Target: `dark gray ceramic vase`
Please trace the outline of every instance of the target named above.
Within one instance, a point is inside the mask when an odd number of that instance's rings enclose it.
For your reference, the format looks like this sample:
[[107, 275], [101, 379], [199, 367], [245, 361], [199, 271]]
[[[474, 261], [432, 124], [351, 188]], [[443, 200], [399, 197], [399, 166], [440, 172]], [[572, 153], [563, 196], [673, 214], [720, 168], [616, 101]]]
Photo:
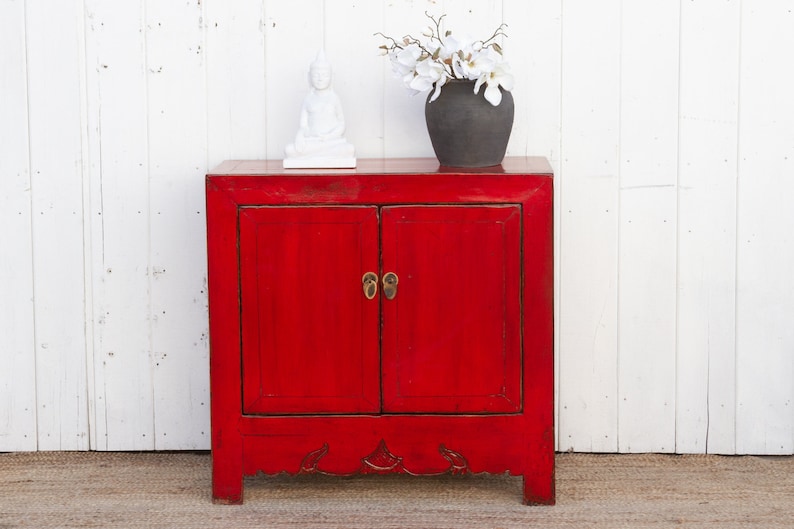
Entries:
[[425, 107], [425, 113], [428, 132], [436, 155], [441, 165], [453, 167], [487, 167], [501, 164], [505, 154], [513, 123], [514, 113], [514, 101], [510, 92], [502, 90], [502, 100], [498, 106], [491, 105], [484, 97], [485, 86], [482, 86], [478, 94], [473, 93], [474, 81], [452, 80], [445, 84], [438, 99], [430, 103], [429, 95]]

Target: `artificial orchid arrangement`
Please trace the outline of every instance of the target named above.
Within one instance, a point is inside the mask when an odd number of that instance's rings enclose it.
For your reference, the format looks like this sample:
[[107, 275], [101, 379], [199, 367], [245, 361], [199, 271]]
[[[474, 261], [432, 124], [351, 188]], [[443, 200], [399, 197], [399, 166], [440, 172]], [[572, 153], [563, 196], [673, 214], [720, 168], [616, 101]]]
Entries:
[[432, 15], [425, 13], [432, 22], [421, 34], [426, 38], [422, 41], [408, 34], [399, 41], [382, 33], [376, 33], [390, 42], [380, 46], [383, 55], [389, 56], [395, 74], [402, 79], [405, 85], [415, 93], [434, 90], [429, 101], [434, 101], [440, 96], [442, 88], [449, 80], [464, 80], [475, 81], [473, 91], [477, 95], [482, 85], [486, 85], [484, 97], [492, 106], [498, 106], [502, 99], [500, 88], [510, 91], [513, 87], [514, 80], [503, 57], [502, 49], [496, 41], [499, 36], [506, 37], [504, 30], [507, 24], [501, 24], [488, 39], [484, 40], [453, 36], [452, 31], [442, 29], [443, 15], [437, 19]]

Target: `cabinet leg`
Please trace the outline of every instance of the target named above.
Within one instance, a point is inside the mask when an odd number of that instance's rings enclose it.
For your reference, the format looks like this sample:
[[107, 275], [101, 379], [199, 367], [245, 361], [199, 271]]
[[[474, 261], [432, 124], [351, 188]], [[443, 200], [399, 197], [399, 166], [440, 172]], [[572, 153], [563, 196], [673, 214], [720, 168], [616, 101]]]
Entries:
[[540, 478], [536, 475], [532, 476], [523, 475], [523, 502], [527, 505], [555, 505], [555, 485], [553, 476], [550, 478]]
[[239, 454], [235, 459], [241, 462], [238, 464], [230, 464], [228, 460], [221, 463], [218, 458], [218, 454], [213, 451], [212, 480], [212, 495], [213, 503], [222, 504], [243, 504], [243, 490], [242, 459]]
[[217, 478], [213, 478], [212, 494], [213, 496], [213, 503], [222, 504], [234, 505], [243, 503], [243, 489], [242, 478], [238, 477], [236, 480], [225, 482], [221, 482]]

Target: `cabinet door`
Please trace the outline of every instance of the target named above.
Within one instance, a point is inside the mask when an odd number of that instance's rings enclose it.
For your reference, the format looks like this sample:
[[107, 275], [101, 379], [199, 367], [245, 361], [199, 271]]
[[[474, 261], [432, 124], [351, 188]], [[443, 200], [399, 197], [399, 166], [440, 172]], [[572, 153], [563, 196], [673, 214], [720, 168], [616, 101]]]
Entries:
[[384, 208], [382, 214], [382, 274], [393, 272], [397, 276], [396, 296], [382, 300], [383, 318], [382, 361], [383, 365], [383, 408], [385, 412], [466, 413], [508, 413], [521, 411], [521, 293], [521, 218], [519, 205], [492, 206], [473, 205], [469, 206], [404, 206]]
[[243, 412], [249, 414], [324, 413], [351, 413], [378, 412], [380, 407], [379, 310], [378, 298], [368, 299], [362, 290], [362, 274], [378, 271], [378, 210], [374, 207], [246, 207], [240, 209], [239, 249], [241, 271]]

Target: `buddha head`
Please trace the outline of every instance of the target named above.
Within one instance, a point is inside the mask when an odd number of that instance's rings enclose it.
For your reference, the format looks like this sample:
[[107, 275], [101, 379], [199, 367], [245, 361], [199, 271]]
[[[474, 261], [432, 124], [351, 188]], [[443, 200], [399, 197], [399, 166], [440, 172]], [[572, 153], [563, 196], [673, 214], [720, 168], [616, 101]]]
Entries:
[[317, 90], [322, 90], [326, 89], [330, 86], [332, 77], [331, 66], [325, 57], [324, 51], [322, 49], [318, 54], [316, 59], [311, 63], [309, 71], [309, 81], [311, 86]]

